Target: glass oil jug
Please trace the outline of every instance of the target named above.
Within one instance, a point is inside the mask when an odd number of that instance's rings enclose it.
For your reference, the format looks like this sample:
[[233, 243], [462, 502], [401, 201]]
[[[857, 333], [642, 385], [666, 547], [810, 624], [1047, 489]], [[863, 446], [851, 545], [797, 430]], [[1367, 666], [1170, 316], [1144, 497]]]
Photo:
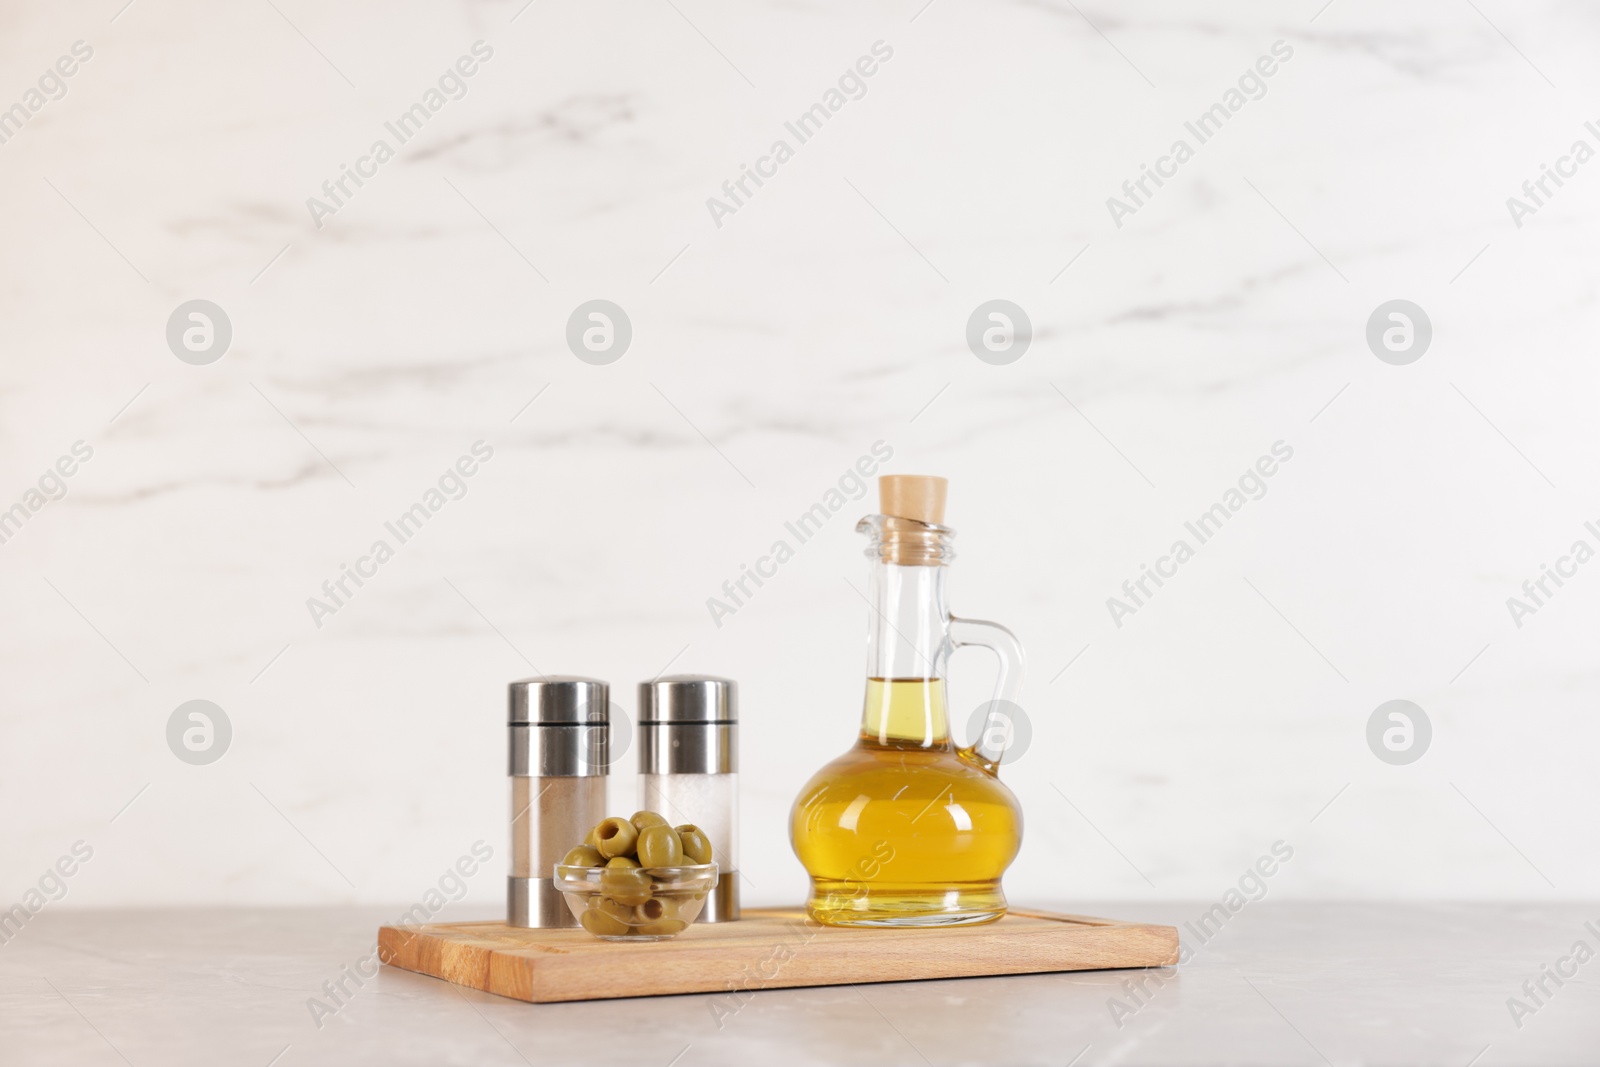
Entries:
[[1022, 648], [1010, 632], [997, 624], [952, 617], [946, 605], [945, 582], [954, 531], [942, 525], [947, 481], [937, 477], [897, 475], [879, 478], [881, 514], [862, 519], [856, 530], [870, 537], [870, 602], [867, 676], [860, 734], [853, 748], [815, 773], [797, 798], [791, 814], [791, 843], [812, 881], [807, 913], [820, 923], [848, 926], [928, 926], [978, 924], [999, 919], [1007, 910], [1000, 879], [1020, 848], [1022, 821], [1019, 803], [997, 776], [1004, 734], [985, 725], [972, 745], [957, 749], [950, 736], [945, 679], [950, 651], [968, 645], [987, 647], [998, 656], [1000, 672], [993, 708], [1007, 708], [1021, 686]]

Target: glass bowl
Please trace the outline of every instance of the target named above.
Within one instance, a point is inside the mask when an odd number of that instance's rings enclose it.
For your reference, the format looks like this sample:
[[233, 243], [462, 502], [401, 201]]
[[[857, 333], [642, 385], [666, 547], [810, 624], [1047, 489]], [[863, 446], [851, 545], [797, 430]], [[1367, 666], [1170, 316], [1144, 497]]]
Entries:
[[583, 867], [556, 864], [553, 878], [574, 917], [585, 930], [598, 937], [610, 941], [658, 941], [674, 937], [693, 922], [703, 909], [707, 895], [718, 884], [719, 872], [716, 864], [639, 868]]

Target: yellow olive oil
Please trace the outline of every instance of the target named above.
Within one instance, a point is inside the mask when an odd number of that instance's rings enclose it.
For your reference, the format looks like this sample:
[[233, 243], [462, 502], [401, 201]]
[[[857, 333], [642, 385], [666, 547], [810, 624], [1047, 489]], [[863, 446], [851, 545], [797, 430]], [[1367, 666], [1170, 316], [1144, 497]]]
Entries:
[[868, 678], [861, 734], [855, 747], [817, 772], [799, 795], [791, 815], [791, 836], [797, 855], [813, 879], [808, 911], [816, 921], [834, 925], [958, 925], [995, 921], [1006, 911], [1000, 878], [1019, 851], [1022, 830], [1020, 806], [1012, 793], [979, 758], [952, 745], [948, 728], [944, 682], [941, 678]]

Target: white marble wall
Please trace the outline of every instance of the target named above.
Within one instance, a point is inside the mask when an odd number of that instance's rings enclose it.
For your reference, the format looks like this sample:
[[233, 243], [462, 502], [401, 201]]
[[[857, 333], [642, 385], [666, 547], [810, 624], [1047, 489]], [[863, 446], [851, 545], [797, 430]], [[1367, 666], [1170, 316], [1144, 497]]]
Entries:
[[[854, 501], [720, 629], [704, 604], [878, 440], [893, 448], [890, 470], [947, 474], [962, 557], [952, 578], [956, 610], [1007, 622], [1029, 647], [1032, 748], [1005, 774], [1027, 807], [1027, 844], [1008, 881], [1013, 899], [1218, 897], [1278, 838], [1296, 850], [1271, 892], [1289, 896], [1581, 897], [1599, 892], [1595, 637], [1600, 563], [1586, 565], [1518, 628], [1505, 602], [1598, 520], [1594, 276], [1600, 161], [1584, 165], [1517, 227], [1505, 202], [1600, 120], [1599, 15], [1588, 4], [1269, 2], [747, 4], [715, 1], [374, 3], [103, 1], [0, 9], [0, 107], [9, 107], [81, 39], [94, 53], [0, 150], [0, 507], [10, 507], [78, 440], [94, 453], [0, 551], [0, 790], [8, 826], [0, 856], [0, 906], [17, 900], [79, 839], [94, 852], [68, 882], [68, 905], [414, 901], [479, 838], [505, 857], [504, 682], [537, 670], [604, 676], [631, 711], [633, 682], [671, 667], [733, 675], [743, 688], [744, 862], [752, 901], [794, 901], [805, 884], [785, 834], [788, 804], [808, 774], [851, 741], [858, 714], [864, 616]], [[1137, 614], [1114, 626], [1105, 602], [1280, 440], [1294, 456]], [[320, 629], [305, 603], [479, 440], [494, 457]], [[305, 204], [479, 40], [493, 57], [319, 229]], [[1105, 204], [1280, 40], [1293, 57], [1120, 228]], [[720, 227], [705, 204], [881, 40], [893, 58]], [[566, 349], [567, 315], [594, 297], [625, 307], [635, 335], [620, 361], [592, 367]], [[996, 297], [1024, 307], [1036, 337], [1016, 363], [980, 363], [963, 338], [972, 309]], [[174, 308], [199, 297], [225, 309], [234, 333], [225, 357], [202, 367], [177, 360], [163, 333]], [[1389, 366], [1363, 340], [1368, 315], [1395, 297], [1425, 308], [1435, 337], [1420, 361]], [[1425, 708], [1434, 736], [1421, 761], [1391, 767], [1367, 749], [1367, 718], [1391, 698]], [[222, 706], [234, 733], [220, 762], [191, 767], [168, 751], [167, 718], [193, 698]], [[982, 698], [989, 665], [975, 652], [957, 659], [957, 710]], [[485, 914], [502, 899], [494, 864], [470, 889]]]

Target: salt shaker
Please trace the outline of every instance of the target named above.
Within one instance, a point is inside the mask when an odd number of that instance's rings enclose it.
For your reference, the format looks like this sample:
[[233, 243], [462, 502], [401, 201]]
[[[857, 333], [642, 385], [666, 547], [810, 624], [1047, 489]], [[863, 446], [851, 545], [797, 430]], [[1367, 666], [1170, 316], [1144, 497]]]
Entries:
[[676, 675], [640, 683], [637, 722], [640, 757], [639, 801], [641, 809], [659, 812], [674, 825], [693, 823], [705, 831], [721, 875], [698, 921], [719, 922], [739, 919], [738, 792], [737, 755], [737, 685], [732, 680], [704, 675]]
[[578, 925], [553, 882], [553, 869], [571, 847], [581, 843], [590, 829], [606, 817], [606, 789], [609, 760], [609, 686], [603, 681], [580, 677], [547, 676], [510, 682], [508, 727], [512, 797], [512, 863], [508, 884], [508, 926], [530, 928], [573, 927]]

